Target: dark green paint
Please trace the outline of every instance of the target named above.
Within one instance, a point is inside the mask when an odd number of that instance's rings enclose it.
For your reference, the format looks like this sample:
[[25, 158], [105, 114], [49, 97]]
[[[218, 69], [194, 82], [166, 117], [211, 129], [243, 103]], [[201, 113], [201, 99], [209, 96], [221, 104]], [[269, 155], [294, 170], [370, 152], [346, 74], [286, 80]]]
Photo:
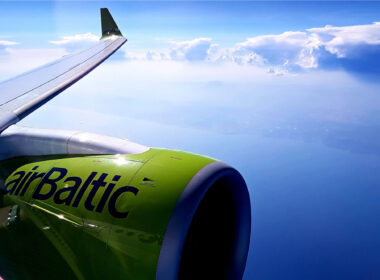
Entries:
[[118, 36], [122, 36], [122, 34], [119, 29], [112, 16], [107, 8], [101, 8], [100, 11], [101, 15], [101, 19], [102, 35], [101, 39], [114, 35]]

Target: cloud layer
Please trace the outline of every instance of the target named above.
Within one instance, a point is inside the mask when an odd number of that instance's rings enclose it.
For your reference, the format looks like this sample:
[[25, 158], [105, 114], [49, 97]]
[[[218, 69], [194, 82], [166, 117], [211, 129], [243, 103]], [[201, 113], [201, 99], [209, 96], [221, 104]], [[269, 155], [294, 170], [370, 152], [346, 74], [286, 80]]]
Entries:
[[159, 51], [152, 50], [144, 53], [127, 53], [126, 58], [141, 60], [160, 60], [221, 62], [225, 61], [244, 64], [268, 67], [268, 73], [282, 74], [291, 71], [302, 71], [310, 69], [345, 69], [351, 71], [371, 73], [380, 73], [380, 21], [372, 24], [339, 27], [329, 26], [308, 29], [304, 31], [288, 31], [281, 34], [256, 36], [240, 42], [229, 48], [225, 48], [213, 43], [211, 38], [198, 38], [191, 40], [170, 42], [171, 46], [167, 50]]
[[[140, 50], [130, 51], [129, 48], [125, 48], [124, 56], [113, 56], [119, 59], [125, 59], [131, 61], [173, 61], [197, 63], [201, 62], [218, 64], [223, 63], [233, 63], [239, 65], [255, 66], [264, 69], [266, 73], [274, 75], [283, 75], [289, 73], [296, 73], [316, 69], [327, 70], [337, 70], [342, 69], [349, 72], [367, 76], [375, 76], [380, 73], [380, 21], [371, 24], [337, 27], [328, 25], [324, 27], [312, 28], [302, 31], [287, 31], [280, 34], [269, 34], [249, 38], [230, 47], [223, 47], [213, 42], [212, 38], [203, 37], [184, 41], [169, 41], [167, 49]], [[92, 33], [86, 33], [69, 36], [64, 36], [59, 40], [50, 41], [50, 43], [60, 47], [66, 52], [73, 52], [88, 47], [100, 39]], [[11, 52], [16, 42], [0, 40], [0, 53], [6, 54]]]

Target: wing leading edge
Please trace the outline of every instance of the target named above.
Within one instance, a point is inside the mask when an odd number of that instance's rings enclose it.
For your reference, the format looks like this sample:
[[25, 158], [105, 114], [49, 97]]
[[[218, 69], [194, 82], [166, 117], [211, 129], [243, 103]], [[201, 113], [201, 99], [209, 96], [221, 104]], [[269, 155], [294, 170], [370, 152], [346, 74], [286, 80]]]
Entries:
[[127, 40], [121, 33], [107, 8], [101, 8], [102, 36], [98, 43], [88, 49], [82, 51], [74, 54], [68, 55], [56, 61], [11, 79], [4, 82], [0, 83], [0, 132], [9, 126], [17, 122], [41, 106], [86, 75], [100, 64], [122, 46]]

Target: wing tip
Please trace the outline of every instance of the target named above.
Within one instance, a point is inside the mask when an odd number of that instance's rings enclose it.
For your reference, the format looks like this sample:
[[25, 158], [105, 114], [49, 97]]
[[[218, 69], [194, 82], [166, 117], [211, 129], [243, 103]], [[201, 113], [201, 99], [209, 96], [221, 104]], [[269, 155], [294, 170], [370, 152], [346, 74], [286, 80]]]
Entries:
[[109, 8], [100, 8], [101, 18], [102, 35], [101, 39], [114, 35], [119, 36], [123, 36], [118, 27], [111, 14], [108, 9]]

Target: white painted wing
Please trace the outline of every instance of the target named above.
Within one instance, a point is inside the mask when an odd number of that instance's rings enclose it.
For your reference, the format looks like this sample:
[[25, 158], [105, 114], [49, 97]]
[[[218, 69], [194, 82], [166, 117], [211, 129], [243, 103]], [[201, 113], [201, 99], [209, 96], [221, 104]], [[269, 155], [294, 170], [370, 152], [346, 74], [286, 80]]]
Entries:
[[127, 41], [125, 37], [115, 35], [101, 40], [95, 45], [88, 49], [75, 54], [65, 56], [59, 60], [36, 69], [1, 83], [0, 84], [0, 132], [12, 124], [16, 123], [83, 77], [96, 67], [111, 55]]

